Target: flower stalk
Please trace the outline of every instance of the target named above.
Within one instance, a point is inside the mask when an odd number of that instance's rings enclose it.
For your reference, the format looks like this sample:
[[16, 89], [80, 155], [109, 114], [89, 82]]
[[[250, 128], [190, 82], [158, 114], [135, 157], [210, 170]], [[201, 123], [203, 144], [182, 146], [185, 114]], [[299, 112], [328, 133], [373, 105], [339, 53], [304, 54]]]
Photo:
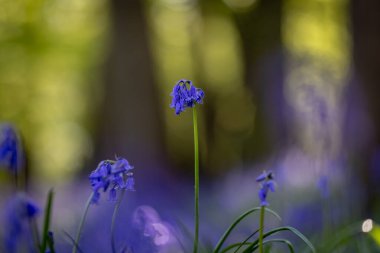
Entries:
[[193, 253], [197, 253], [198, 249], [199, 227], [199, 157], [198, 136], [197, 115], [196, 109], [197, 108], [193, 107], [193, 115], [194, 137], [194, 209], [195, 207], [194, 214], [195, 223], [194, 234], [194, 244]]
[[116, 247], [114, 235], [115, 233], [115, 225], [116, 217], [118, 213], [119, 208], [121, 204], [125, 191], [125, 189], [124, 188], [121, 192], [120, 196], [115, 206], [112, 217], [111, 228], [111, 241], [112, 253], [116, 253]]
[[196, 104], [202, 104], [205, 94], [202, 89], [195, 87], [190, 80], [183, 79], [178, 81], [176, 85], [175, 85], [171, 94], [172, 98], [172, 104], [169, 106], [175, 110], [175, 114], [178, 115], [185, 111], [186, 108], [193, 108], [193, 116], [194, 138], [194, 240], [193, 253], [198, 253], [199, 227], [199, 156], [198, 137], [197, 114], [196, 107], [195, 109]]
[[76, 253], [77, 252], [79, 240], [81, 235], [84, 223], [87, 216], [88, 211], [93, 199], [94, 193], [95, 192], [92, 192], [89, 197], [86, 203], [84, 212], [80, 221], [79, 225], [75, 239], [72, 251], [72, 253]]
[[262, 205], [261, 208], [260, 212], [260, 216], [259, 233], [259, 253], [263, 253], [263, 237], [264, 223], [265, 209], [265, 205]]

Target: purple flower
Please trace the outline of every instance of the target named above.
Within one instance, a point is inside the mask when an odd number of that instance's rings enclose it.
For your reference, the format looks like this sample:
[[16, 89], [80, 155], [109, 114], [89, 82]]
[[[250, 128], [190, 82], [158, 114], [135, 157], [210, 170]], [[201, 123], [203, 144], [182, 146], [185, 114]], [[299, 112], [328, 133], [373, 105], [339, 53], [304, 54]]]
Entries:
[[20, 193], [10, 200], [10, 201], [7, 205], [5, 213], [6, 217], [5, 222], [6, 222], [5, 227], [7, 228], [7, 232], [5, 235], [5, 246], [8, 253], [17, 252], [19, 245], [23, 244], [23, 239], [28, 239], [28, 247], [31, 248], [34, 246], [32, 240], [29, 220], [35, 218], [40, 211], [40, 210], [36, 204], [24, 194]]
[[171, 95], [173, 98], [170, 107], [175, 109], [175, 113], [178, 115], [182, 112], [187, 108], [189, 107], [193, 107], [197, 104], [201, 104], [203, 103], [203, 99], [205, 95], [203, 91], [199, 88], [197, 88], [193, 85], [191, 81], [183, 79], [182, 79], [174, 86], [172, 94]]
[[99, 191], [102, 190], [105, 192], [109, 189], [109, 200], [113, 201], [116, 200], [117, 189], [124, 189], [134, 191], [134, 183], [133, 174], [131, 171], [133, 168], [126, 159], [117, 156], [116, 161], [111, 160], [107, 160], [101, 161], [96, 169], [92, 171], [89, 177], [90, 182], [93, 190], [93, 194], [92, 203], [97, 204], [100, 197]]
[[266, 199], [267, 199], [267, 197], [269, 190], [273, 192], [275, 191], [275, 185], [273, 173], [270, 171], [268, 172], [264, 171], [263, 173], [259, 175], [256, 179], [257, 180], [255, 181], [260, 183], [260, 188], [258, 194], [260, 201], [260, 205], [263, 206], [268, 206], [269, 204]]
[[328, 198], [330, 194], [329, 183], [328, 177], [324, 175], [322, 175], [319, 179], [317, 183], [317, 185], [320, 191], [321, 196], [324, 198]]
[[4, 167], [8, 169], [13, 172], [17, 172], [20, 168], [21, 163], [22, 159], [22, 151], [19, 136], [15, 128], [10, 124], [2, 124], [0, 127], [0, 167]]

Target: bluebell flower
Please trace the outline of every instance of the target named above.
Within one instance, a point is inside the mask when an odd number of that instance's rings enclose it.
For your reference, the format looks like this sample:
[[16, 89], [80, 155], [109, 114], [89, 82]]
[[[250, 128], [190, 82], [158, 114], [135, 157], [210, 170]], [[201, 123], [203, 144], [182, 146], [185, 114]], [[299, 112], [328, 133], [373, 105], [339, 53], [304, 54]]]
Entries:
[[101, 161], [95, 170], [91, 172], [89, 178], [93, 191], [92, 203], [98, 203], [100, 196], [100, 190], [103, 190], [103, 192], [109, 191], [109, 200], [113, 201], [116, 200], [117, 189], [124, 189], [134, 191], [134, 185], [133, 172], [131, 171], [133, 168], [126, 159], [117, 156], [115, 161], [111, 160], [107, 160]]
[[8, 169], [13, 172], [17, 172], [20, 168], [22, 160], [22, 150], [20, 141], [19, 136], [15, 128], [10, 124], [1, 124], [0, 127], [0, 167], [4, 167]]
[[322, 175], [319, 179], [317, 183], [317, 187], [319, 188], [321, 196], [324, 198], [328, 198], [330, 194], [329, 183], [328, 177], [326, 175]]
[[201, 104], [203, 103], [203, 99], [205, 95], [202, 89], [198, 88], [195, 87], [190, 80], [181, 79], [181, 80], [177, 82], [172, 91], [171, 95], [173, 98], [170, 107], [175, 109], [175, 113], [178, 115], [182, 112], [186, 110], [185, 109], [189, 107], [193, 107], [197, 104]]
[[18, 252], [17, 251], [18, 246], [22, 244], [23, 239], [28, 239], [28, 247], [33, 248], [34, 246], [32, 240], [31, 233], [29, 225], [29, 220], [35, 218], [39, 214], [40, 210], [38, 206], [30, 199], [24, 194], [17, 194], [7, 205], [5, 214], [6, 216], [6, 222], [5, 227], [7, 228], [7, 232], [5, 235], [5, 247], [8, 253]]
[[273, 192], [275, 191], [275, 185], [273, 173], [270, 171], [268, 172], [264, 171], [263, 173], [259, 175], [256, 179], [257, 180], [255, 181], [260, 183], [260, 188], [258, 194], [260, 201], [260, 205], [263, 206], [268, 206], [269, 204], [267, 201], [267, 197], [269, 190]]

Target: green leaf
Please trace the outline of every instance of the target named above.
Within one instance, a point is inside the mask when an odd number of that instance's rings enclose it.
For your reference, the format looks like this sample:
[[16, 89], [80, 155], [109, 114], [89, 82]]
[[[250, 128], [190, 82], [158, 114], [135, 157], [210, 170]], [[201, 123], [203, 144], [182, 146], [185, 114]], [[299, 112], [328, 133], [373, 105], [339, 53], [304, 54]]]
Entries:
[[50, 225], [51, 215], [52, 206], [54, 193], [52, 189], [50, 189], [48, 194], [47, 199], [45, 210], [44, 222], [42, 238], [42, 243], [40, 249], [40, 253], [45, 253], [49, 238], [49, 236], [48, 234]]
[[242, 242], [232, 244], [221, 250], [221, 253], [224, 253], [235, 248], [237, 248], [234, 252], [234, 253], [238, 251], [241, 247], [247, 245], [248, 245], [252, 244], [247, 241], [254, 236], [259, 230], [257, 230], [250, 235]]
[[245, 246], [251, 245], [251, 243], [249, 242], [238, 242], [240, 243], [235, 243], [228, 246], [226, 248], [222, 249], [220, 253], [225, 253], [235, 248]]
[[257, 230], [244, 240], [242, 244], [241, 242], [241, 244], [234, 252], [234, 253], [238, 252], [239, 249], [251, 238], [258, 232], [259, 232], [259, 229]]
[[[223, 244], [229, 235], [236, 226], [244, 219], [249, 215], [257, 211], [261, 210], [261, 207], [256, 207], [247, 211], [238, 217], [230, 226], [225, 232], [220, 239], [215, 247], [215, 248], [213, 251], [213, 253], [218, 253], [220, 250]], [[264, 209], [273, 215], [280, 220], [281, 220], [280, 216], [275, 212], [272, 210], [268, 208], [266, 208]]]
[[[294, 248], [291, 242], [285, 239], [270, 239], [272, 240], [263, 241], [263, 245], [272, 243], [277, 242], [282, 243], [287, 245], [290, 252], [292, 253], [296, 252], [294, 250]], [[255, 245], [255, 247], [253, 247], [252, 251], [249, 252], [254, 252], [257, 248], [258, 250], [259, 245]]]
[[[286, 227], [279, 227], [271, 230], [263, 235], [264, 238], [282, 231], [289, 231], [296, 235], [302, 240], [303, 240], [306, 245], [310, 248], [313, 253], [317, 252], [316, 251], [314, 247], [310, 241], [300, 232], [296, 229], [292, 227], [288, 226], [284, 226]], [[243, 253], [249, 253], [253, 252], [253, 248], [257, 246], [259, 242], [259, 240], [255, 240], [248, 248], [247, 247]]]

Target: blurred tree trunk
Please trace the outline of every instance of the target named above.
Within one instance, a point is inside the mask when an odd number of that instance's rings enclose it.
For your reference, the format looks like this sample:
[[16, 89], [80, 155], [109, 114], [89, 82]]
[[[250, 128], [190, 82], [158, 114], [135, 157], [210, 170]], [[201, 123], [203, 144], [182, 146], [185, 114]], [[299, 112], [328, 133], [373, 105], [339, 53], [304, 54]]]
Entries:
[[366, 106], [373, 124], [373, 137], [368, 145], [359, 158], [362, 162], [360, 168], [359, 174], [363, 179], [363, 185], [366, 189], [365, 212], [366, 215], [372, 215], [380, 211], [379, 202], [380, 204], [380, 187], [379, 183], [380, 177], [380, 101], [379, 97], [380, 91], [380, 1], [376, 0], [351, 0], [351, 7], [353, 43], [354, 78], [362, 88], [366, 96], [367, 100]]
[[256, 115], [253, 133], [249, 139], [245, 149], [246, 157], [255, 159], [256, 158], [264, 157], [274, 150], [277, 146], [286, 140], [287, 133], [285, 121], [285, 109], [284, 86], [283, 53], [282, 32], [281, 28], [282, 22], [282, 12], [283, 0], [277, 0], [269, 1], [263, 0], [259, 0], [252, 9], [245, 13], [236, 13], [235, 18], [241, 38], [243, 52], [245, 71], [245, 81], [247, 86], [251, 89], [256, 107]]
[[116, 155], [125, 157], [133, 165], [137, 168], [144, 167], [144, 171], [152, 177], [158, 168], [164, 164], [164, 140], [160, 115], [159, 103], [153, 75], [152, 59], [148, 43], [146, 20], [144, 16], [143, 1], [137, 0], [110, 0], [111, 14], [111, 38], [109, 55], [105, 71], [104, 100], [101, 110], [99, 125], [98, 142], [96, 148], [96, 159], [111, 159]]

